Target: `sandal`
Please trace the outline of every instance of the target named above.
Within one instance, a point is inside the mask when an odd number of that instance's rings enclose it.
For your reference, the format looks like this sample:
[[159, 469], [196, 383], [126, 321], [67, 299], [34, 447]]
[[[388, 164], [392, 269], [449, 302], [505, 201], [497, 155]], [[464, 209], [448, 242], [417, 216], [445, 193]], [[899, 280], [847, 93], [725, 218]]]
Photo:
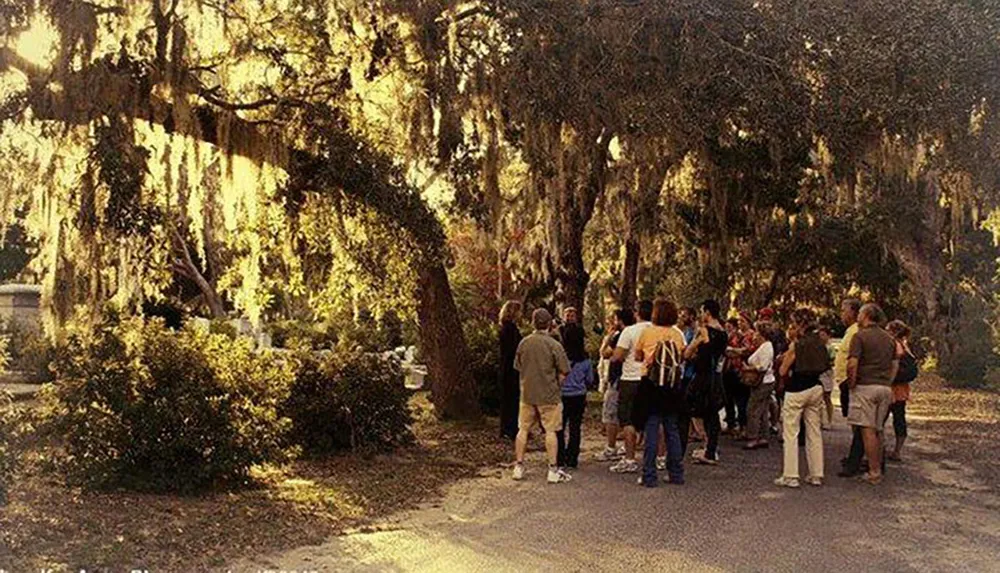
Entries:
[[878, 485], [882, 483], [884, 476], [880, 474], [881, 475], [874, 476], [870, 473], [866, 473], [858, 477], [859, 481], [865, 482], [871, 485]]

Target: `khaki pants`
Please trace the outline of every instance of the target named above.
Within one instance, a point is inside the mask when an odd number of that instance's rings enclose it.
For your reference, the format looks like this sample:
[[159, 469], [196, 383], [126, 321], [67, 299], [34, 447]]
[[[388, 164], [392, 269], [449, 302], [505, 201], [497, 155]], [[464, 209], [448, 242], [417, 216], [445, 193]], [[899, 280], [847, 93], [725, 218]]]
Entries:
[[806, 455], [811, 477], [823, 478], [824, 467], [821, 422], [824, 403], [822, 386], [816, 386], [800, 392], [785, 392], [782, 411], [784, 467], [783, 477], [799, 479], [799, 453], [798, 438], [800, 426], [800, 420], [804, 419], [806, 434]]

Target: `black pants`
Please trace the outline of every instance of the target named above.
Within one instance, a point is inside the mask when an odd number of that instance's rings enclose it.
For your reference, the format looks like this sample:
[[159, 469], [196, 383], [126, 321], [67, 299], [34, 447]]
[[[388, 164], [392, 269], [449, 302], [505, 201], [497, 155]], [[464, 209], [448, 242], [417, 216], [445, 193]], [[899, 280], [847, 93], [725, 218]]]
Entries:
[[717, 453], [719, 438], [721, 431], [721, 422], [719, 417], [718, 410], [711, 410], [713, 411], [703, 412], [702, 416], [706, 437], [706, 442], [705, 456], [709, 459], [717, 460]]
[[502, 381], [501, 393], [500, 418], [500, 436], [515, 440], [518, 432], [518, 424], [520, 393], [519, 379], [515, 379]]
[[689, 436], [692, 417], [690, 413], [685, 408], [683, 413], [678, 415], [678, 424], [681, 443], [681, 452], [682, 456], [686, 455], [689, 441]]
[[864, 446], [860, 428], [856, 426], [852, 426], [852, 440], [848, 456], [844, 465], [844, 469], [850, 472], [859, 472], [864, 454]]
[[[561, 467], [577, 468], [578, 463], [581, 439], [581, 427], [586, 404], [586, 395], [579, 396], [562, 396], [563, 410], [563, 429], [557, 433], [558, 447], [557, 465]], [[568, 431], [569, 439], [567, 445], [565, 436]]]
[[738, 372], [732, 371], [727, 371], [723, 376], [726, 399], [724, 407], [725, 409], [725, 418], [727, 429], [742, 428], [746, 428], [748, 420], [749, 387], [741, 383]]
[[907, 424], [905, 416], [906, 402], [894, 402], [890, 407], [888, 414], [887, 412], [886, 422], [888, 419], [888, 415], [892, 414], [893, 420], [893, 426], [895, 437], [907, 437]]

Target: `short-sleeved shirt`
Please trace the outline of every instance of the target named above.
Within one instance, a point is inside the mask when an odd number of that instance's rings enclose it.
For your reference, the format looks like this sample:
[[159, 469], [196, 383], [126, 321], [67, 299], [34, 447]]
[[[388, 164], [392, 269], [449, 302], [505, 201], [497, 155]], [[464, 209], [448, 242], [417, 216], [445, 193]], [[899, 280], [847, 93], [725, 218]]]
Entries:
[[852, 339], [849, 352], [849, 358], [856, 358], [858, 362], [857, 384], [862, 385], [881, 385], [888, 386], [892, 385], [893, 363], [896, 358], [896, 342], [890, 334], [878, 326], [871, 326], [864, 328], [860, 328]]
[[853, 338], [859, 329], [857, 323], [850, 325], [847, 329], [834, 359], [834, 381], [838, 384], [847, 380], [848, 376], [847, 368], [851, 345]]
[[650, 325], [642, 331], [636, 344], [636, 348], [643, 352], [644, 358], [642, 365], [642, 376], [648, 375], [649, 368], [655, 359], [655, 352], [660, 342], [665, 341], [670, 341], [674, 343], [679, 354], [682, 353], [686, 345], [683, 333], [676, 326], [660, 326]]
[[639, 322], [624, 329], [621, 334], [618, 341], [617, 348], [625, 349], [626, 353], [623, 363], [621, 380], [630, 381], [637, 381], [641, 380], [643, 373], [643, 364], [635, 358], [635, 352], [639, 338], [642, 333], [647, 327], [651, 326], [651, 322]]
[[561, 403], [561, 377], [570, 371], [570, 365], [562, 345], [546, 332], [537, 331], [522, 340], [517, 349], [515, 357], [515, 368], [520, 372], [521, 402], [530, 405], [549, 405]]
[[776, 380], [774, 372], [774, 348], [772, 342], [766, 341], [748, 358], [748, 365], [753, 368], [763, 373], [762, 384], [773, 384]]

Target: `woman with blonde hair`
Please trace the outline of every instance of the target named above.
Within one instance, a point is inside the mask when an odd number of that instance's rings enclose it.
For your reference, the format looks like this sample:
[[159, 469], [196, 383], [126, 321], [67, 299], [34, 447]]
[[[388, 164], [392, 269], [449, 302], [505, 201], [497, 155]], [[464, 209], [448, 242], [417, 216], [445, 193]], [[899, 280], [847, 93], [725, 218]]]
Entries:
[[500, 312], [500, 333], [499, 337], [500, 355], [498, 382], [501, 393], [500, 418], [500, 436], [514, 441], [518, 432], [518, 418], [520, 398], [520, 384], [519, 375], [514, 366], [516, 352], [522, 337], [516, 324], [521, 314], [521, 302], [510, 300], [504, 303]]

